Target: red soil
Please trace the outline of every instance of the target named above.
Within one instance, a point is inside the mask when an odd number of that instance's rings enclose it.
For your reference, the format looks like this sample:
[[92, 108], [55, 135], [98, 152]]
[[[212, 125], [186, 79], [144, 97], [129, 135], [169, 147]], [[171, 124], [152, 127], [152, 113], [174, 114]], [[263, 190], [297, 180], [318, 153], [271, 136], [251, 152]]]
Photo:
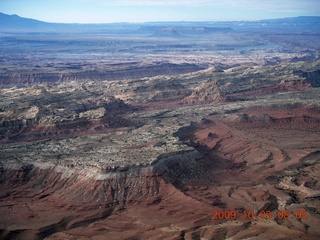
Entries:
[[[154, 168], [136, 169], [104, 175], [91, 173], [86, 170], [51, 167], [42, 168], [31, 166], [9, 170], [2, 169], [0, 191], [0, 239], [185, 239], [316, 239], [320, 237], [320, 207], [319, 198], [320, 186], [319, 179], [320, 135], [319, 112], [311, 109], [291, 109], [287, 111], [274, 109], [253, 109], [233, 115], [210, 117], [204, 122], [186, 129], [179, 133], [182, 140], [186, 140], [205, 156], [199, 160], [182, 160], [158, 161]], [[213, 210], [224, 211], [235, 211], [237, 215], [236, 219], [213, 219]], [[245, 218], [244, 211], [254, 211], [255, 219]], [[302, 210], [306, 212], [307, 218], [297, 219], [296, 213]], [[281, 215], [286, 209], [291, 214], [287, 219], [280, 219]], [[269, 211], [273, 216], [266, 220], [262, 211]], [[191, 169], [188, 164], [193, 164]]]
[[306, 89], [311, 87], [310, 82], [309, 84], [307, 80], [304, 80], [300, 81], [293, 81], [286, 83], [281, 83], [275, 86], [263, 88], [257, 90], [253, 90], [244, 92], [231, 94], [230, 94], [226, 96], [230, 99], [237, 99], [241, 98], [259, 96], [281, 92], [285, 92], [302, 91]]

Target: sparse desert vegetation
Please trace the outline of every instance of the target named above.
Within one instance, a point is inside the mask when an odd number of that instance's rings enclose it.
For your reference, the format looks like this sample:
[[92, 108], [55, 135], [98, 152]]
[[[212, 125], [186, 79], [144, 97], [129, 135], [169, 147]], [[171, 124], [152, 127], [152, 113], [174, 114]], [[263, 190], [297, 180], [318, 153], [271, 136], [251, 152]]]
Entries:
[[[320, 145], [320, 99], [319, 18], [299, 18], [289, 20], [285, 28], [282, 20], [269, 20], [258, 22], [146, 23], [142, 24], [70, 26], [66, 25], [46, 25], [18, 32], [5, 27], [0, 31], [0, 214], [0, 239], [240, 239], [315, 239], [320, 237], [319, 169]], [[212, 210], [237, 212], [236, 219], [212, 219]], [[243, 217], [243, 211], [253, 211], [256, 217], [251, 219]], [[273, 217], [266, 219], [259, 218], [262, 211], [270, 211]], [[287, 219], [280, 219], [278, 214], [286, 210], [291, 214]]]

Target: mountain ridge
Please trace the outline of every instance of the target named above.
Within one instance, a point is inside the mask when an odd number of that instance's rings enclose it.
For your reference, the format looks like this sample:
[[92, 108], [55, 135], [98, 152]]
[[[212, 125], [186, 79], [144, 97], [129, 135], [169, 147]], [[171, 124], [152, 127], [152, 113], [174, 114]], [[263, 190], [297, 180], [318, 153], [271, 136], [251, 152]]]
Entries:
[[0, 12], [0, 26], [11, 26], [30, 27], [36, 27], [54, 24], [56, 23], [50, 23], [42, 21], [36, 20], [36, 19], [20, 17], [19, 15], [15, 14], [10, 15], [2, 12]]
[[320, 16], [303, 16], [291, 17], [271, 19], [266, 19], [247, 21], [242, 20], [230, 21], [168, 21], [170, 22], [162, 21], [147, 22], [135, 23], [124, 22], [102, 23], [68, 23], [48, 22], [35, 19], [31, 18], [22, 17], [16, 14], [7, 14], [0, 11], [0, 26], [3, 25], [13, 23], [11, 24], [31, 23], [41, 25], [50, 25], [54, 24], [63, 25], [96, 25], [94, 26], [100, 25], [123, 24], [155, 24], [155, 25], [164, 23], [173, 24], [185, 24], [192, 23], [196, 24], [207, 23], [224, 23], [247, 22], [269, 22], [298, 21], [304, 20], [305, 21], [310, 20], [320, 22]]

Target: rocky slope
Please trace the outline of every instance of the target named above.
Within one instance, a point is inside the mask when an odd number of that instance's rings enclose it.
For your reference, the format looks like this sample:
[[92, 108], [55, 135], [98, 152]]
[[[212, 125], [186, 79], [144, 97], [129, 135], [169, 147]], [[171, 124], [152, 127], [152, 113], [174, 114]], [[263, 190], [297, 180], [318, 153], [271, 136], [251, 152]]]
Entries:
[[174, 75], [193, 72], [203, 69], [203, 67], [193, 64], [184, 64], [162, 63], [157, 63], [147, 66], [143, 66], [136, 64], [127, 69], [123, 66], [101, 65], [95, 66], [99, 69], [93, 70], [77, 69], [61, 69], [58, 67], [53, 70], [51, 68], [49, 71], [45, 68], [35, 69], [27, 69], [24, 71], [20, 71], [15, 69], [11, 71], [6, 70], [6, 72], [0, 74], [0, 85], [4, 86], [27, 85], [32, 85], [42, 83], [53, 83], [71, 81], [82, 81], [90, 79], [91, 80], [101, 81], [108, 80], [119, 80], [136, 79], [155, 76], [156, 75]]
[[[61, 81], [47, 83], [45, 77], [30, 79], [29, 84], [12, 87], [4, 86], [0, 91], [0, 172], [0, 239], [217, 239], [315, 239], [319, 237], [319, 161], [320, 91], [310, 83], [310, 77], [297, 72], [311, 73], [311, 78], [318, 78], [313, 73], [319, 70], [319, 59], [311, 62], [294, 61], [281, 61], [263, 65], [266, 60], [236, 60], [225, 58], [221, 64], [206, 60], [193, 69], [191, 64], [177, 64], [183, 74], [176, 74], [166, 67], [166, 63], [155, 65], [155, 70], [144, 63], [134, 63], [126, 68], [122, 65], [115, 65], [113, 70], [131, 70], [132, 79], [112, 80], [103, 80], [98, 76], [81, 75], [93, 79], [72, 81], [67, 77]], [[238, 215], [233, 219], [222, 217], [214, 219], [214, 211], [232, 211]], [[73, 65], [66, 76], [85, 73]], [[289, 211], [290, 219], [279, 219], [284, 211]], [[17, 77], [17, 82], [28, 83], [28, 78]], [[115, 76], [123, 76], [127, 73], [114, 71]], [[255, 215], [252, 219], [245, 216], [249, 211]], [[190, 57], [187, 53], [178, 62]], [[205, 69], [199, 67], [211, 65]]]
[[[164, 155], [149, 167], [137, 167], [119, 171], [84, 169], [74, 166], [64, 167], [52, 164], [28, 164], [14, 163], [1, 165], [1, 199], [0, 206], [2, 217], [0, 239], [85, 239], [89, 237], [99, 239], [107, 236], [113, 239], [133, 238], [138, 239], [179, 239], [208, 238], [223, 239], [228, 238], [241, 239], [250, 237], [256, 239], [270, 238], [274, 239], [293, 238], [314, 239], [320, 235], [317, 227], [319, 223], [319, 204], [317, 199], [320, 195], [317, 173], [319, 169], [319, 114], [314, 107], [301, 108], [287, 106], [267, 109], [253, 108], [224, 116], [209, 115], [202, 122], [180, 129], [176, 136], [197, 150], [187, 151]], [[220, 211], [233, 210], [237, 212], [237, 219], [213, 219], [213, 210]], [[279, 219], [279, 211], [288, 210], [291, 216], [287, 219]], [[273, 214], [271, 219], [260, 218], [261, 212], [269, 210]], [[244, 218], [244, 211], [254, 211], [256, 217], [252, 219]], [[305, 210], [307, 217], [300, 220], [294, 215], [301, 210]], [[285, 113], [283, 109], [291, 109], [290, 113]]]
[[190, 104], [201, 104], [216, 102], [222, 102], [227, 101], [227, 97], [223, 96], [219, 87], [215, 81], [213, 81], [209, 80], [209, 81], [202, 84], [200, 85], [198, 89], [194, 90], [190, 96], [186, 97], [184, 101]]

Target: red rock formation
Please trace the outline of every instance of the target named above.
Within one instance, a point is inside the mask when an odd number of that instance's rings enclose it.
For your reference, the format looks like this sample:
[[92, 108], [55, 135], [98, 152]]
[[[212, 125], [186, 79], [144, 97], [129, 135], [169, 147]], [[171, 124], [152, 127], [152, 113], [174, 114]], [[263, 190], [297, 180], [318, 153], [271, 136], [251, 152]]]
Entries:
[[311, 87], [311, 85], [305, 80], [301, 81], [292, 81], [284, 82], [272, 87], [261, 88], [257, 90], [253, 90], [244, 92], [231, 94], [230, 94], [226, 96], [230, 99], [235, 100], [248, 97], [260, 96], [277, 93], [282, 92], [302, 91], [306, 89]]
[[[275, 109], [253, 109], [231, 115], [226, 118], [212, 115], [202, 122], [180, 130], [178, 136], [201, 152], [203, 156], [183, 153], [178, 156], [165, 156], [151, 167], [143, 168], [134, 168], [118, 172], [97, 173], [86, 169], [82, 169], [40, 165], [26, 165], [22, 167], [9, 166], [1, 168], [0, 203], [0, 212], [2, 217], [0, 223], [0, 239], [83, 239], [90, 238], [133, 239], [191, 239], [195, 238], [222, 239], [230, 238], [235, 239], [251, 238], [256, 239], [281, 239], [283, 235], [287, 238], [317, 239], [320, 235], [318, 226], [320, 222], [318, 200], [320, 186], [318, 181], [319, 159], [319, 112], [308, 108], [300, 109], [296, 108], [289, 112]], [[235, 211], [237, 215], [236, 219], [212, 219], [214, 211]], [[280, 219], [278, 213], [286, 210], [290, 212], [290, 219]], [[303, 209], [309, 217], [298, 220], [295, 214]], [[244, 212], [252, 211], [255, 215], [254, 219], [245, 218]], [[272, 219], [263, 218], [263, 211], [270, 211]]]

